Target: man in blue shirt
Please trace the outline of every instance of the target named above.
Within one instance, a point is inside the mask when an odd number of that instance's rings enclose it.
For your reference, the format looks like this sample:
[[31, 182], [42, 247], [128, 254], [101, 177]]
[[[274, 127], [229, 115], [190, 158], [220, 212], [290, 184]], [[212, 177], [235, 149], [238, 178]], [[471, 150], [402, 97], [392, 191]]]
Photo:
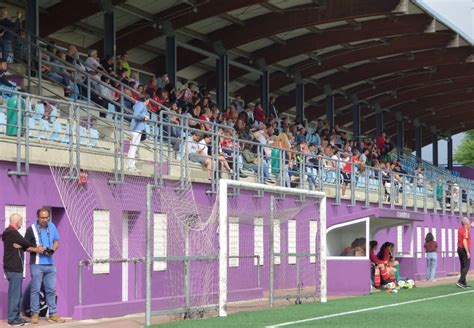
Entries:
[[37, 211], [37, 222], [30, 226], [26, 232], [25, 237], [33, 246], [42, 246], [44, 250], [42, 254], [31, 253], [30, 261], [31, 285], [30, 303], [32, 316], [31, 321], [32, 324], [37, 324], [39, 320], [39, 313], [40, 311], [39, 300], [41, 289], [41, 285], [44, 284], [46, 296], [46, 301], [48, 305], [50, 315], [48, 321], [58, 323], [65, 322], [62, 318], [57, 315], [56, 298], [56, 268], [54, 264], [53, 256], [59, 245], [59, 234], [54, 224], [49, 221], [50, 213], [48, 209], [42, 208]]
[[147, 94], [139, 101], [137, 101], [133, 107], [133, 116], [130, 127], [131, 129], [131, 139], [130, 146], [127, 157], [128, 157], [127, 164], [127, 171], [132, 172], [138, 173], [140, 171], [136, 168], [135, 159], [139, 144], [141, 140], [142, 133], [144, 133], [146, 128], [145, 121], [149, 120], [148, 111], [148, 105], [151, 97]]

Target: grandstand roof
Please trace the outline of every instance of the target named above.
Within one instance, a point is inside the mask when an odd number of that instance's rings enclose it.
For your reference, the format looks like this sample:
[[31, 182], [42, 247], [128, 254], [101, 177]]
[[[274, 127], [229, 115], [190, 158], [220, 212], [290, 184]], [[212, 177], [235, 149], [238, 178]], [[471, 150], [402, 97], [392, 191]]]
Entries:
[[[296, 80], [303, 79], [305, 83], [305, 114], [308, 119], [325, 118], [325, 94], [335, 93], [336, 123], [349, 129], [352, 123], [351, 106], [355, 101], [363, 103], [361, 128], [364, 135], [374, 133], [375, 125], [374, 108], [378, 106], [387, 111], [384, 120], [389, 136], [395, 134], [396, 112], [401, 112], [407, 121], [405, 143], [414, 147], [414, 130], [409, 126], [419, 122], [430, 130], [434, 126], [446, 135], [453, 134], [474, 128], [474, 92], [474, 58], [472, 45], [409, 0], [159, 0], [88, 0], [80, 1], [41, 0], [40, 32], [42, 36], [87, 48], [102, 49], [104, 6], [114, 6], [117, 34], [117, 53], [128, 51], [130, 60], [155, 72], [164, 71], [165, 36], [172, 30], [176, 33], [178, 44], [178, 76], [205, 84], [212, 90], [216, 84], [215, 59], [206, 57], [182, 46], [189, 45], [214, 53], [225, 48], [230, 59], [258, 69], [268, 67], [270, 74], [270, 92], [278, 97], [276, 104], [280, 112], [295, 112]], [[259, 74], [233, 66], [230, 70], [230, 93], [241, 93], [248, 102], [259, 98]], [[431, 143], [430, 133], [423, 133], [423, 144]]]

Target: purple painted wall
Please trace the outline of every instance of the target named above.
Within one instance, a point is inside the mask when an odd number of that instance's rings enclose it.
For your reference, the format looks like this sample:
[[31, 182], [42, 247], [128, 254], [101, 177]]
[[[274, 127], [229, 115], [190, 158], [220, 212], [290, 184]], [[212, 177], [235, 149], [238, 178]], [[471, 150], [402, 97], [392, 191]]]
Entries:
[[[2, 162], [0, 166], [0, 211], [4, 211], [5, 205], [27, 205], [27, 225], [34, 222], [36, 209], [44, 206], [53, 207], [53, 220], [58, 226], [61, 236], [61, 247], [56, 256], [58, 272], [59, 313], [79, 319], [121, 315], [144, 311], [144, 267], [141, 263], [137, 265], [138, 295], [134, 296], [134, 265], [129, 263], [129, 302], [122, 302], [122, 264], [110, 264], [110, 274], [93, 274], [91, 267], [83, 268], [83, 306], [78, 306], [78, 261], [88, 257], [77, 237], [66, 213], [50, 171], [48, 167], [32, 166], [29, 177], [8, 177], [6, 173], [9, 168], [14, 169], [14, 164]], [[130, 229], [130, 239], [140, 243], [137, 253], [129, 256], [140, 256], [139, 251], [145, 248], [142, 236], [145, 218], [145, 191], [146, 179], [135, 179], [134, 199], [125, 199], [120, 186], [113, 190], [108, 184], [106, 175], [90, 175], [90, 185], [104, 192], [99, 197], [92, 195], [95, 200], [85, 212], [91, 217], [93, 208], [110, 210], [111, 230], [115, 236], [121, 236], [123, 208], [133, 212], [133, 223]], [[328, 228], [333, 225], [366, 217], [392, 218], [405, 219], [407, 223], [415, 222], [415, 226], [437, 227], [439, 248], [441, 228], [457, 228], [459, 224], [457, 217], [438, 214], [421, 214], [376, 208], [364, 209], [361, 204], [350, 206], [345, 202], [339, 206], [332, 205], [333, 200], [328, 200], [327, 212]], [[261, 214], [265, 221], [264, 246], [269, 242], [268, 215], [269, 194], [256, 199], [251, 192], [242, 190], [240, 195], [230, 202], [230, 216], [233, 209], [239, 209], [239, 255], [254, 255], [254, 233], [253, 218]], [[368, 260], [339, 259], [328, 261], [328, 290], [331, 295], [365, 294], [369, 291], [370, 272]], [[229, 301], [262, 297], [268, 286], [269, 258], [268, 249], [264, 248], [264, 263], [260, 268], [260, 285], [257, 284], [257, 268], [252, 259], [240, 259], [239, 268], [229, 268]], [[152, 287], [153, 307], [157, 310], [184, 305], [183, 294], [183, 266], [181, 262], [168, 263], [167, 271], [152, 272]], [[279, 202], [276, 216], [281, 222], [281, 252], [286, 254], [288, 246], [288, 219], [295, 217], [297, 224], [297, 252], [309, 252], [309, 221], [318, 219], [318, 214], [310, 200], [306, 200], [302, 211], [293, 216], [285, 211], [299, 206], [291, 196]], [[289, 258], [282, 256], [281, 263], [275, 270], [275, 286], [282, 289], [296, 287], [296, 265], [287, 263]], [[168, 255], [183, 255], [184, 236], [172, 230], [176, 228], [176, 218], [169, 217]], [[425, 259], [401, 258], [402, 275], [419, 278], [423, 275], [425, 268]], [[308, 258], [302, 258], [300, 265], [300, 283], [309, 288], [315, 285], [318, 273], [314, 265], [310, 265]], [[199, 302], [203, 291], [211, 291], [208, 301], [217, 301], [217, 278], [208, 288], [203, 289], [204, 280], [192, 279], [193, 301]], [[192, 263], [190, 270], [193, 276], [217, 277], [217, 264]], [[215, 197], [206, 195], [207, 185], [193, 184], [193, 191], [198, 203], [203, 206], [212, 206]], [[211, 247], [204, 248], [210, 253], [198, 255], [217, 255], [217, 225], [211, 224], [206, 229]], [[0, 278], [0, 319], [6, 317], [6, 297], [7, 281]], [[381, 242], [386, 240], [397, 242], [396, 227], [378, 231], [374, 237]], [[449, 268], [457, 263], [458, 258], [445, 258], [444, 263], [439, 260], [440, 276], [445, 275], [443, 268]], [[196, 237], [190, 236], [190, 252], [198, 252], [203, 241]], [[411, 230], [406, 228], [403, 235], [404, 249], [409, 249]], [[157, 198], [153, 203], [153, 211], [158, 213], [163, 206]], [[85, 188], [80, 196], [85, 197], [94, 190]], [[170, 185], [158, 192], [173, 192]], [[347, 278], [347, 271], [353, 272], [349, 282]], [[172, 280], [172, 284], [167, 285], [163, 282]], [[29, 280], [28, 271], [25, 287]]]
[[474, 167], [468, 166], [454, 166], [452, 171], [459, 172], [461, 177], [470, 179], [474, 180]]

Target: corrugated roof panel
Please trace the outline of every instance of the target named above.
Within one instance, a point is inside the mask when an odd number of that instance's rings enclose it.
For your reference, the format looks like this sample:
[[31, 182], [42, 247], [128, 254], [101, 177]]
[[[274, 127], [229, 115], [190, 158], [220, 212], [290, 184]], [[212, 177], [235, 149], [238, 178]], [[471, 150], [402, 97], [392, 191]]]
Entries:
[[283, 33], [277, 34], [276, 36], [284, 40], [292, 39], [292, 38], [311, 33], [306, 28], [303, 28], [299, 29], [293, 30]]
[[327, 23], [317, 25], [315, 26], [319, 29], [327, 29], [336, 27], [340, 26], [347, 25], [349, 24], [344, 20], [340, 21], [338, 21]]
[[297, 56], [283, 60], [277, 63], [279, 64], [283, 66], [284, 66], [288, 67], [293, 65], [297, 63], [307, 59], [307, 56], [305, 55], [299, 55]]
[[[147, 12], [153, 14], [160, 12], [176, 5], [178, 1], [174, 0], [158, 0], [160, 1], [154, 0], [127, 0], [127, 4], [131, 5], [146, 11]], [[191, 6], [189, 10], [192, 10]]]
[[203, 69], [198, 68], [194, 66], [189, 66], [177, 72], [177, 73], [179, 76], [188, 80], [193, 80], [205, 73], [207, 72]]
[[242, 20], [247, 20], [260, 15], [263, 15], [270, 12], [269, 10], [259, 5], [254, 5], [250, 6], [241, 8], [228, 12], [228, 14]]
[[295, 89], [296, 88], [296, 84], [295, 83], [291, 83], [291, 84], [286, 86], [282, 88], [279, 89], [284, 92], [289, 92]]
[[337, 69], [331, 69], [333, 70], [330, 70], [323, 72], [320, 73], [312, 76], [314, 79], [321, 79], [325, 77], [333, 74], [339, 72]]
[[128, 51], [129, 56], [129, 60], [134, 63], [140, 64], [141, 65], [153, 59], [158, 55], [156, 54], [139, 48], [135, 48]]
[[385, 18], [388, 16], [384, 15], [378, 15], [374, 16], [369, 16], [357, 18], [353, 19], [360, 22], [373, 20], [378, 19]]
[[242, 45], [238, 47], [237, 48], [243, 51], [248, 52], [253, 52], [259, 49], [272, 45], [274, 43], [269, 39], [264, 38], [266, 39], [261, 39]]
[[210, 17], [210, 18], [197, 22], [188, 26], [186, 26], [190, 29], [203, 34], [206, 34], [222, 28], [231, 25], [232, 23], [228, 21], [222, 19], [218, 17]]
[[64, 42], [85, 48], [87, 48], [93, 44], [101, 39], [101, 37], [86, 33], [82, 32], [79, 30], [75, 30], [70, 27], [67, 27], [63, 29], [52, 34], [50, 37]]
[[291, 7], [298, 6], [306, 4], [309, 4], [313, 2], [312, 0], [290, 0], [292, 1], [286, 0], [271, 0], [268, 2], [282, 9], [290, 8]]

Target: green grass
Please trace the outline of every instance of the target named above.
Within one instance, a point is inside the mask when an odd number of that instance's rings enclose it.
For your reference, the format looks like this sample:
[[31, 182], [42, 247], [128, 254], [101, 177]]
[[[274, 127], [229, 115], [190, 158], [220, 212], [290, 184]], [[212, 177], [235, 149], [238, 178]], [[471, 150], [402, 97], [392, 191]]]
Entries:
[[[471, 291], [471, 289], [461, 290], [452, 284], [426, 288], [417, 288], [409, 290], [403, 290], [396, 294], [387, 294], [383, 292], [365, 296], [332, 300], [325, 304], [317, 303], [308, 303], [258, 311], [243, 312], [231, 315], [226, 318], [213, 317], [205, 319], [185, 320], [175, 321], [158, 327], [188, 327], [197, 328], [202, 327], [211, 328], [234, 327], [238, 328], [261, 327], [344, 312], [404, 302], [462, 292]], [[360, 327], [367, 328], [394, 327], [398, 328], [405, 327], [415, 328], [426, 327], [470, 328], [474, 327], [474, 291], [470, 293], [432, 300], [386, 308], [372, 311], [331, 318], [292, 325], [288, 327], [322, 327], [353, 328]]]

